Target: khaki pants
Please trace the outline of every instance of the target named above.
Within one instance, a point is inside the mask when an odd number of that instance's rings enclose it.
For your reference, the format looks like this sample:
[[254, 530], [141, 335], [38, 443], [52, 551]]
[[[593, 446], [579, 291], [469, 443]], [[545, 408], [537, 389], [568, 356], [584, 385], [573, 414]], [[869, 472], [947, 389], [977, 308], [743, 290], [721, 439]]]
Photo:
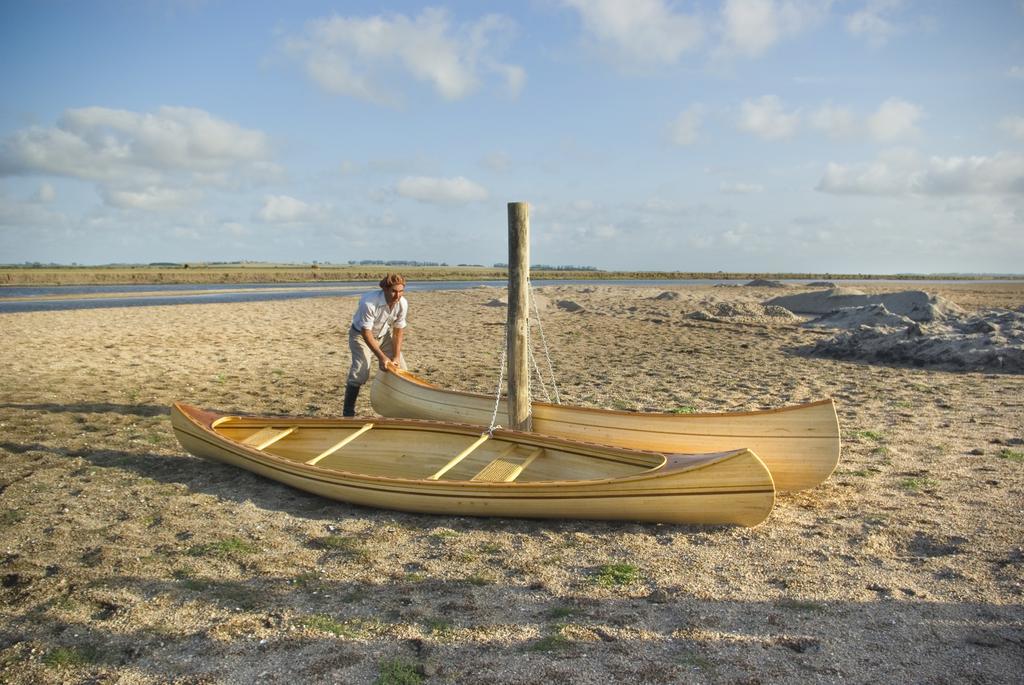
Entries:
[[[348, 336], [349, 345], [352, 356], [352, 362], [346, 382], [347, 385], [362, 386], [368, 381], [371, 368], [378, 365], [377, 359], [370, 347], [366, 343], [361, 333], [350, 325]], [[390, 330], [377, 340], [382, 351], [389, 357], [393, 357], [393, 339]], [[407, 369], [403, 356], [396, 361], [401, 369]]]

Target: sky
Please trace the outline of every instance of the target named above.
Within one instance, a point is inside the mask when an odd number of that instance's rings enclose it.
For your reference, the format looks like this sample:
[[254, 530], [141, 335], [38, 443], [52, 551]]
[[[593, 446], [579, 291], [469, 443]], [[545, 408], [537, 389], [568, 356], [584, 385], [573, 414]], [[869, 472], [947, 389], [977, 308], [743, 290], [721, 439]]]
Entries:
[[615, 270], [854, 273], [1024, 273], [1024, 0], [704, 0], [553, 0], [414, 2], [219, 0], [9, 0], [0, 4], [0, 263], [65, 263], [257, 261], [300, 263], [376, 259], [488, 265], [507, 261], [507, 202], [530, 203], [531, 262]]

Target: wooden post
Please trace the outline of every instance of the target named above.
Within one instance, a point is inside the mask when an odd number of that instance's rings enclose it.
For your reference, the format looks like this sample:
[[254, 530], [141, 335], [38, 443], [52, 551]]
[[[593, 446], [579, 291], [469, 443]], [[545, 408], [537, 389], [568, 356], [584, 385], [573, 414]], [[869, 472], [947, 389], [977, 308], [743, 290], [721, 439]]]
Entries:
[[529, 207], [527, 203], [508, 203], [509, 269], [507, 330], [508, 334], [508, 405], [510, 429], [532, 431], [532, 422], [529, 385], [530, 379], [528, 360], [528, 324], [529, 230]]

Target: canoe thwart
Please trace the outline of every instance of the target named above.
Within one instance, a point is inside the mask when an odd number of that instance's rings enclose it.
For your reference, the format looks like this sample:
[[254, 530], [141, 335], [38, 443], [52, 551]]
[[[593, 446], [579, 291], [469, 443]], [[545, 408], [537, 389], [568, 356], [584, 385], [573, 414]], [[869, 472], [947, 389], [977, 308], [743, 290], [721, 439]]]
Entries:
[[243, 440], [242, 443], [258, 450], [263, 450], [294, 432], [298, 426], [293, 426], [286, 428], [281, 428], [268, 426], [254, 433]]
[[374, 427], [374, 423], [368, 423], [363, 425], [360, 429], [342, 439], [316, 456], [306, 461], [305, 464], [310, 465], [315, 465], [323, 459], [333, 454]]
[[472, 478], [473, 481], [503, 482], [514, 482], [528, 466], [544, 451], [539, 447], [534, 449], [521, 461], [510, 459], [509, 455], [514, 449], [500, 456], [491, 462]]
[[475, 442], [450, 460], [435, 473], [428, 477], [428, 480], [437, 480], [448, 471], [459, 463], [491, 437], [489, 433], [483, 433]]

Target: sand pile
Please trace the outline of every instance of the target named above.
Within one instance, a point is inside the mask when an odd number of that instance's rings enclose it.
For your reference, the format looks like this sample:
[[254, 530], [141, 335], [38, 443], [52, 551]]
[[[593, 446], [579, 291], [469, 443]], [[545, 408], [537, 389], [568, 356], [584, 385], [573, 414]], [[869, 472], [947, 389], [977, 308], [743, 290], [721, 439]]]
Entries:
[[807, 328], [855, 329], [865, 326], [877, 328], [882, 327], [898, 327], [905, 328], [915, 324], [914, 320], [906, 316], [890, 312], [884, 304], [879, 303], [858, 307], [847, 307], [831, 313], [825, 314], [803, 324]]
[[947, 317], [944, 321], [929, 323], [912, 322], [909, 318], [888, 312], [882, 304], [842, 310], [804, 325], [821, 327], [827, 325], [851, 328], [830, 339], [821, 341], [809, 349], [810, 353], [834, 358], [907, 364], [915, 366], [936, 366], [956, 369], [1024, 373], [1024, 313], [1012, 311], [989, 311], [966, 317]]
[[832, 289], [777, 297], [769, 300], [764, 304], [784, 307], [792, 312], [803, 314], [828, 314], [844, 308], [881, 304], [891, 313], [908, 317], [915, 321], [923, 322], [940, 321], [950, 316], [964, 315], [964, 311], [948, 299], [921, 291], [906, 291], [873, 295], [869, 295], [855, 289], [843, 288]]
[[686, 314], [686, 318], [698, 320], [717, 322], [761, 323], [781, 323], [795, 321], [798, 317], [785, 308], [773, 305], [762, 305], [754, 303], [738, 302], [720, 302], [716, 303], [706, 303], [704, 308]]

